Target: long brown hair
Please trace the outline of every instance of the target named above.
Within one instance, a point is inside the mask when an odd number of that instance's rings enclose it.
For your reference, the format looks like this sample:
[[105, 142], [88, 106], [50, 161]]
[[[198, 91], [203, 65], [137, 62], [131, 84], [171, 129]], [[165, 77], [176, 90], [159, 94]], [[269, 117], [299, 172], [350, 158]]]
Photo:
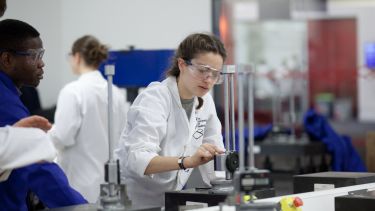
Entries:
[[[172, 64], [170, 68], [166, 72], [166, 76], [174, 76], [178, 78], [180, 74], [180, 70], [178, 66], [178, 59], [181, 58], [186, 61], [189, 61], [199, 54], [204, 53], [211, 53], [219, 54], [222, 58], [224, 62], [227, 56], [226, 51], [223, 44], [220, 39], [215, 36], [211, 34], [198, 33], [194, 33], [185, 38], [179, 45], [172, 60]], [[201, 108], [203, 104], [203, 99], [198, 96], [199, 105], [198, 103], [197, 109]]]

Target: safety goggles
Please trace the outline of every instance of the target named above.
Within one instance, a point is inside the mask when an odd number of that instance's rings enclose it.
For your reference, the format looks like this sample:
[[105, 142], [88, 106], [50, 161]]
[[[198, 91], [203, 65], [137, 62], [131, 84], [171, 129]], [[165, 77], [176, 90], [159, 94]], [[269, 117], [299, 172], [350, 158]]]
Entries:
[[223, 79], [221, 71], [208, 65], [196, 64], [194, 64], [190, 61], [185, 60], [186, 65], [188, 65], [188, 68], [191, 72], [193, 76], [201, 80], [208, 79], [206, 78], [211, 78], [214, 82], [215, 80], [215, 84], [221, 84], [223, 80], [221, 79]]
[[38, 49], [29, 49], [24, 51], [20, 51], [8, 49], [0, 49], [0, 52], [10, 52], [14, 54], [15, 55], [21, 56], [25, 56], [29, 58], [28, 60], [30, 63], [30, 64], [34, 65], [41, 60], [42, 60], [45, 50], [46, 49], [40, 48]]

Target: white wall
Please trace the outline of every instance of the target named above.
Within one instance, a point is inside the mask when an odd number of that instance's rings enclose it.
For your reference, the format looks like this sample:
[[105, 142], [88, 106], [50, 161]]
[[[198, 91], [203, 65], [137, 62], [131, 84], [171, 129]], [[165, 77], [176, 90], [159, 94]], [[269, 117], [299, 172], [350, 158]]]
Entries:
[[77, 78], [71, 72], [66, 55], [69, 53], [72, 44], [77, 38], [86, 34], [94, 35], [113, 49], [127, 49], [131, 44], [138, 49], [174, 49], [183, 38], [192, 32], [211, 32], [211, 0], [34, 0], [30, 1], [20, 0], [8, 0], [8, 9], [3, 18], [11, 18], [23, 20], [31, 24], [40, 32], [46, 51], [44, 59], [46, 64], [44, 78], [38, 88], [43, 107], [48, 107], [56, 103], [58, 94], [63, 85]]

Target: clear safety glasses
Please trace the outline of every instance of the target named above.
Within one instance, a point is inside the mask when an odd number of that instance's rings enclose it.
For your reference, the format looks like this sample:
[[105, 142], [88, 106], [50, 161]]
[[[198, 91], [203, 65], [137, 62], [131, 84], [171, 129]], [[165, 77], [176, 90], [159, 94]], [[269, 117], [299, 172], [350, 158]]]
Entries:
[[41, 60], [42, 60], [45, 50], [46, 49], [40, 48], [38, 49], [29, 49], [24, 51], [20, 51], [7, 49], [1, 49], [0, 52], [10, 52], [16, 55], [21, 56], [25, 56], [29, 58], [29, 60], [30, 64], [34, 65]]
[[214, 81], [215, 81], [215, 84], [221, 84], [223, 80], [222, 74], [220, 70], [214, 68], [209, 66], [209, 65], [194, 64], [190, 61], [187, 61], [185, 60], [186, 65], [188, 65], [188, 68], [191, 72], [193, 76], [201, 80], [203, 80], [209, 77], [210, 78]]

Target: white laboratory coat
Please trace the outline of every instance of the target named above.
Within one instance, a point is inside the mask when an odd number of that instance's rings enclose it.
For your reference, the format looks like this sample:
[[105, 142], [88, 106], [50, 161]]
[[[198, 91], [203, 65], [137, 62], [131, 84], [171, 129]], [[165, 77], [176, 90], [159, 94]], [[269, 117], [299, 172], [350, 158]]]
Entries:
[[[93, 203], [97, 201], [100, 193], [100, 184], [104, 183], [104, 164], [109, 160], [108, 129], [108, 98], [107, 81], [104, 79], [99, 71], [93, 71], [81, 75], [78, 80], [68, 84], [61, 90], [57, 104], [57, 109], [55, 115], [55, 122], [49, 133], [55, 145], [59, 152], [57, 161], [67, 176], [72, 187], [82, 194], [89, 202]], [[115, 86], [113, 86], [113, 139], [115, 142], [115, 148], [126, 121], [126, 113], [129, 107], [126, 103], [125, 98], [125, 94]]]
[[45, 132], [39, 129], [35, 128], [26, 128], [10, 127], [9, 126], [0, 128], [0, 172], [1, 176], [0, 181], [6, 180], [9, 175], [11, 169], [17, 168], [41, 161], [52, 161], [56, 156], [56, 151], [51, 141]]
[[[194, 102], [194, 107], [189, 121], [185, 111], [182, 107], [175, 77], [170, 77], [162, 82], [156, 82], [152, 83], [143, 91], [138, 96], [129, 110], [128, 114], [127, 125], [121, 136], [120, 143], [120, 149], [116, 151], [121, 160], [122, 170], [122, 179], [126, 182], [129, 197], [135, 207], [144, 206], [164, 206], [164, 195], [165, 191], [181, 190], [191, 173], [193, 169], [172, 171], [146, 176], [144, 174], [145, 170], [152, 158], [156, 156], [190, 156], [194, 154], [199, 146], [203, 143], [211, 143], [216, 145], [223, 149], [223, 144], [221, 132], [221, 124], [217, 116], [213, 100], [210, 94], [206, 94], [203, 98], [204, 102], [203, 107], [197, 110], [195, 108], [198, 103], [197, 97]], [[215, 177], [212, 163], [210, 163], [199, 167], [203, 178], [206, 183]]]

